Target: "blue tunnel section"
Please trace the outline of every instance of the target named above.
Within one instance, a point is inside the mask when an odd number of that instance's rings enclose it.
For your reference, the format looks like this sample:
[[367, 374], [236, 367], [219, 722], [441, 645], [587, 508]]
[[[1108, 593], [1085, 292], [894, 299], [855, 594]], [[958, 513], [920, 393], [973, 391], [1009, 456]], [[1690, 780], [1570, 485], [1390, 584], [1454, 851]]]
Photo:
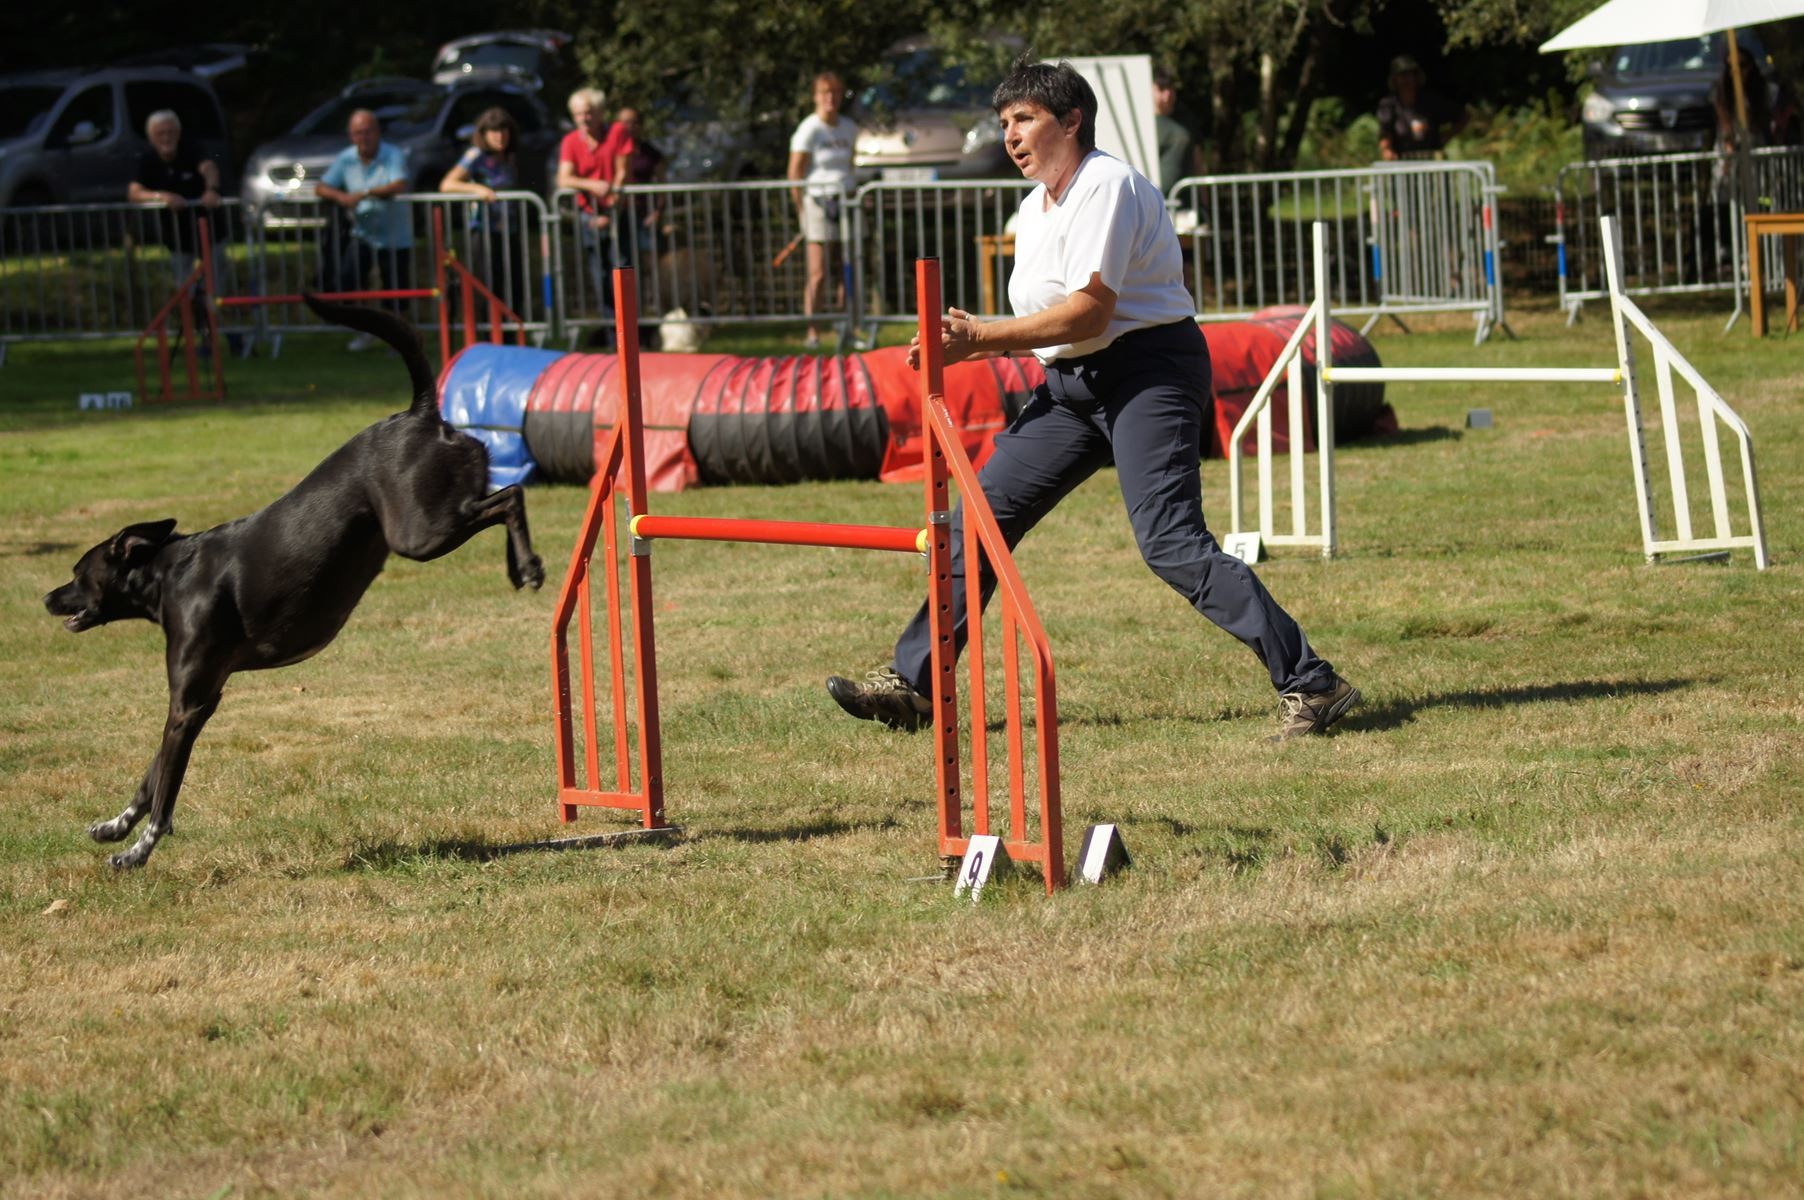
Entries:
[[537, 467], [526, 443], [524, 427], [528, 401], [538, 380], [551, 364], [566, 356], [559, 351], [477, 343], [455, 356], [441, 375], [441, 414], [450, 424], [483, 442], [489, 453], [491, 486], [496, 488], [528, 482]]

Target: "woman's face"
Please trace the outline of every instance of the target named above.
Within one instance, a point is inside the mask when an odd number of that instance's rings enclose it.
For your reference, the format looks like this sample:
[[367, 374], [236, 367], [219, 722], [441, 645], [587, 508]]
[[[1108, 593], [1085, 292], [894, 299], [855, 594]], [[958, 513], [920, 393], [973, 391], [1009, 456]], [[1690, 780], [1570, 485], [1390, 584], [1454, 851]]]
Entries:
[[509, 150], [511, 139], [510, 132], [505, 127], [483, 130], [482, 139], [485, 150], [495, 154], [504, 154]]
[[1077, 142], [1077, 131], [1081, 117], [1074, 111], [1061, 121], [1048, 110], [1030, 101], [1019, 101], [1005, 107], [999, 114], [1004, 145], [1012, 160], [1026, 178], [1050, 186], [1056, 183], [1067, 168], [1081, 158]]
[[839, 88], [830, 80], [821, 80], [816, 82], [813, 92], [813, 96], [816, 113], [824, 119], [836, 116], [840, 109], [841, 99]]

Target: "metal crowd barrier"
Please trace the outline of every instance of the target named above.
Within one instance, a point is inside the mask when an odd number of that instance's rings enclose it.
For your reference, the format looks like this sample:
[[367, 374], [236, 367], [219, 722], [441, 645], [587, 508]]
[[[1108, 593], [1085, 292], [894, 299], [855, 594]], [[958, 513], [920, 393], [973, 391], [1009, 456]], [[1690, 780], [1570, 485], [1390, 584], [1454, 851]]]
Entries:
[[1032, 182], [1020, 178], [950, 182], [873, 182], [859, 189], [855, 212], [859, 317], [865, 324], [913, 322], [916, 309], [914, 262], [919, 258], [938, 258], [947, 303], [982, 316], [1008, 315], [1007, 280], [1014, 239], [1010, 224]]
[[[616, 193], [612, 204], [594, 212], [578, 203], [579, 192], [560, 190], [552, 198], [555, 227], [554, 252], [562, 266], [557, 296], [559, 330], [573, 339], [588, 330], [611, 328], [615, 320], [608, 274], [616, 267], [634, 266], [642, 328], [680, 310], [691, 325], [801, 322], [807, 259], [795, 196], [799, 185], [789, 181], [747, 181], [734, 183], [633, 185]], [[854, 276], [848, 254], [829, 262], [827, 305], [814, 315], [818, 325], [848, 330], [853, 319]], [[847, 195], [840, 191], [826, 198], [835, 207], [841, 247], [852, 245], [853, 224]]]
[[[1734, 157], [1716, 150], [1693, 153], [1599, 160], [1566, 165], [1556, 178], [1555, 242], [1559, 252], [1559, 303], [1572, 321], [1586, 301], [1608, 298], [1601, 247], [1593, 238], [1603, 216], [1617, 217], [1624, 238], [1623, 291], [1631, 295], [1675, 295], [1729, 291], [1734, 297], [1729, 326], [1740, 316], [1749, 275], [1742, 219], [1745, 209], [1733, 185]], [[1763, 206], [1779, 212], [1804, 209], [1804, 147], [1765, 147], [1752, 152], [1754, 192]], [[1762, 239], [1763, 270], [1767, 279], [1781, 278], [1778, 238]]]
[[10, 342], [136, 337], [191, 271], [198, 244], [196, 223], [210, 220], [218, 244], [214, 267], [223, 289], [241, 286], [253, 269], [245, 238], [245, 209], [234, 199], [208, 211], [197, 204], [178, 210], [161, 205], [114, 204], [0, 209], [0, 346]]
[[[441, 213], [449, 249], [519, 315], [525, 335], [541, 341], [550, 334], [556, 306], [557, 244], [550, 234], [546, 203], [532, 192], [506, 191], [490, 202], [450, 193], [405, 194], [392, 201], [406, 212], [411, 245], [404, 249], [370, 250], [355, 239], [351, 217], [341, 206], [313, 197], [282, 199], [251, 213], [247, 221], [253, 272], [245, 287], [222, 288], [222, 294], [242, 296], [289, 296], [305, 290], [358, 291], [380, 284], [383, 289], [432, 288], [438, 274], [432, 258], [434, 213]], [[258, 336], [272, 337], [326, 328], [303, 304], [263, 304], [245, 311]], [[432, 300], [390, 301], [420, 328], [436, 328], [440, 310]]]
[[1328, 228], [1332, 305], [1342, 313], [1367, 315], [1366, 330], [1382, 318], [1425, 312], [1473, 312], [1480, 342], [1505, 320], [1498, 261], [1500, 246], [1492, 199], [1501, 192], [1490, 162], [1417, 161], [1353, 169], [1189, 177], [1172, 186], [1170, 200], [1184, 249], [1186, 274], [1199, 320], [1239, 319], [1272, 305], [1307, 305], [1311, 294], [1310, 229], [1319, 220]]
[[[599, 229], [571, 191], [558, 192], [550, 206], [528, 192], [507, 192], [491, 204], [442, 193], [402, 196], [413, 240], [409, 250], [357, 258], [349, 217], [339, 207], [311, 197], [273, 202], [255, 211], [227, 201], [213, 218], [221, 247], [215, 274], [224, 297], [291, 296], [303, 290], [432, 287], [431, 234], [434, 212], [442, 213], [455, 252], [520, 315], [529, 337], [576, 336], [613, 322], [604, 273], [617, 265], [637, 266], [639, 308], [648, 324], [680, 308], [690, 324], [801, 322], [807, 257], [791, 181], [635, 186], [619, 193]], [[1319, 216], [1330, 226], [1334, 305], [1343, 313], [1399, 318], [1413, 312], [1471, 311], [1481, 339], [1504, 320], [1489, 163], [1414, 162], [1350, 170], [1190, 178], [1171, 192], [1198, 318], [1239, 318], [1271, 305], [1305, 303], [1308, 290], [1308, 225]], [[990, 316], [1007, 313], [1006, 279], [1014, 241], [1008, 225], [1030, 183], [1020, 178], [961, 182], [877, 182], [835, 197], [842, 253], [829, 262], [829, 295], [816, 323], [846, 333], [862, 324], [913, 319], [913, 260], [937, 256], [952, 303]], [[116, 206], [0, 211], [0, 339], [130, 336], [142, 329], [177, 284], [165, 224], [172, 215], [156, 207]], [[321, 327], [298, 303], [235, 306], [223, 314], [227, 332], [269, 338]], [[415, 323], [430, 329], [439, 315], [432, 300], [402, 300]]]

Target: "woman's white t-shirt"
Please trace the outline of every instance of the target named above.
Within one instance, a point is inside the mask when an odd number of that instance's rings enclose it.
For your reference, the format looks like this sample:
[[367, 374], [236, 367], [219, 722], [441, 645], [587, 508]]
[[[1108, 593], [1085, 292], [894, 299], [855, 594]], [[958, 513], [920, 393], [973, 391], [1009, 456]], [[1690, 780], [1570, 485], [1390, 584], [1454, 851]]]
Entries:
[[1083, 342], [1038, 348], [1033, 352], [1042, 362], [1085, 355], [1104, 348], [1125, 333], [1194, 318], [1192, 299], [1183, 284], [1182, 254], [1163, 197], [1155, 185], [1120, 160], [1095, 149], [1085, 157], [1061, 201], [1047, 209], [1045, 185], [1034, 187], [1023, 201], [1015, 223], [1015, 262], [1008, 288], [1012, 312], [1021, 317], [1052, 307], [1087, 285], [1094, 274], [1118, 296], [1114, 311], [1103, 335]]
[[811, 194], [837, 194], [842, 190], [850, 192], [853, 182], [854, 149], [857, 132], [855, 123], [843, 116], [830, 125], [812, 112], [800, 123], [791, 139], [790, 151], [810, 154], [810, 169], [805, 181], [810, 187]]

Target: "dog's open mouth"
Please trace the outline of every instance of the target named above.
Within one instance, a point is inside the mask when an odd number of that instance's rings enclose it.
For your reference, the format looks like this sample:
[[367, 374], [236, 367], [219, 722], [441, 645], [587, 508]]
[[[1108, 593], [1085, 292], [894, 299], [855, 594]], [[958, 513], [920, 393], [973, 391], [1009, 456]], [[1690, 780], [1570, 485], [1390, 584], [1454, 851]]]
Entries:
[[92, 614], [86, 610], [82, 610], [65, 617], [63, 624], [68, 631], [78, 633], [90, 628], [95, 622]]

